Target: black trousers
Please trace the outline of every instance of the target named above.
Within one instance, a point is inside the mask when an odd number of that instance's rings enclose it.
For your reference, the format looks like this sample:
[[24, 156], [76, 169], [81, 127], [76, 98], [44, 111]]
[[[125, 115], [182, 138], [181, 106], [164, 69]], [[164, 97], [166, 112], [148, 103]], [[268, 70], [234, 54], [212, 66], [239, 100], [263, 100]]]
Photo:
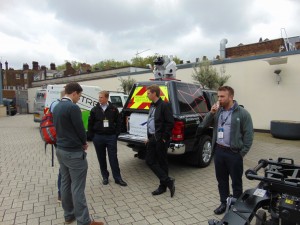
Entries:
[[109, 173], [107, 169], [106, 152], [107, 150], [110, 165], [113, 175], [114, 179], [116, 180], [120, 180], [121, 178], [120, 170], [117, 155], [117, 139], [116, 135], [101, 135], [95, 134], [94, 138], [93, 139], [93, 143], [95, 147], [97, 155], [98, 160], [100, 165], [101, 174], [104, 179], [108, 179], [109, 175]]
[[167, 187], [167, 183], [170, 179], [168, 175], [168, 170], [167, 149], [167, 143], [163, 142], [161, 139], [156, 141], [155, 137], [153, 136], [149, 138], [149, 141], [147, 145], [147, 149], [146, 162], [147, 164], [158, 178], [159, 178], [160, 182], [160, 188], [165, 188]]
[[238, 199], [243, 192], [242, 176], [243, 174], [243, 160], [242, 156], [238, 153], [228, 149], [221, 148], [216, 145], [215, 150], [214, 160], [215, 166], [215, 172], [218, 183], [218, 188], [220, 197], [220, 201], [225, 203], [227, 198], [230, 194], [229, 183], [229, 176], [231, 177], [232, 183], [233, 197]]

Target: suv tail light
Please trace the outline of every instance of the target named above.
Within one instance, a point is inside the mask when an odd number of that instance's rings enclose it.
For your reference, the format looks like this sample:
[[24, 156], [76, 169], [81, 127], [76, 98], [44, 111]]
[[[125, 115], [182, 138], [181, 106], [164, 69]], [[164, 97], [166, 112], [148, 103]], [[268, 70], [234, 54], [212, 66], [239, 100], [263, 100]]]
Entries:
[[174, 126], [172, 132], [172, 140], [176, 141], [180, 141], [184, 140], [184, 122], [180, 121], [175, 121]]

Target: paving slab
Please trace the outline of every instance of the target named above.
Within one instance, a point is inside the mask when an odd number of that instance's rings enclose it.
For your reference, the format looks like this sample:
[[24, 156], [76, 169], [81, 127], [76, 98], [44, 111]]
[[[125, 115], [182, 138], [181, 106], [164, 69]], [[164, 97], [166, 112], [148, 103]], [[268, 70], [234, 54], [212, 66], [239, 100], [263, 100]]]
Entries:
[[[189, 166], [181, 161], [179, 157], [170, 157], [170, 175], [176, 178], [176, 192], [174, 198], [170, 198], [169, 192], [159, 196], [152, 196], [151, 192], [158, 186], [158, 180], [143, 161], [133, 157], [134, 153], [126, 146], [118, 144], [118, 153], [121, 172], [124, 179], [128, 183], [128, 187], [121, 187], [113, 182], [112, 177], [108, 186], [103, 186], [95, 150], [90, 141], [87, 156], [89, 166], [86, 189], [86, 195], [91, 217], [104, 222], [109, 225], [131, 224], [136, 225], [151, 224], [155, 225], [182, 224], [207, 224], [207, 220], [213, 218], [222, 218], [213, 214], [213, 209], [218, 206], [219, 200], [213, 162], [208, 168], [197, 168]], [[55, 158], [54, 167], [51, 167], [51, 149], [49, 145], [46, 150], [39, 134], [39, 124], [33, 122], [33, 115], [16, 115], [16, 116], [0, 118], [0, 225], [23, 224], [43, 224], [48, 225], [63, 224], [63, 210], [57, 200], [57, 177], [59, 165]], [[265, 159], [283, 157], [293, 158], [296, 164], [300, 164], [300, 141], [292, 141], [277, 139], [266, 133], [255, 133], [255, 137], [253, 147], [245, 158], [245, 169], [255, 166], [261, 158]], [[256, 181], [250, 181], [244, 178], [244, 189], [255, 187], [259, 183]]]

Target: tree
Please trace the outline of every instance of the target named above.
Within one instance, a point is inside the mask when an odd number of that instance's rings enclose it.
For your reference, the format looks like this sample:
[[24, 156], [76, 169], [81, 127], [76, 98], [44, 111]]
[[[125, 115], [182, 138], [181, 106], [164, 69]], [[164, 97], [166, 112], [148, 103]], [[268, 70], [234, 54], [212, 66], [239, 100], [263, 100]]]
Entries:
[[223, 74], [219, 75], [216, 69], [212, 67], [211, 62], [208, 60], [202, 60], [202, 61], [195, 65], [193, 75], [192, 73], [192, 78], [196, 81], [202, 85], [202, 87], [212, 89], [216, 89], [221, 86], [222, 86], [227, 82], [230, 77], [230, 75], [225, 75], [225, 71], [224, 67], [221, 73]]
[[81, 62], [73, 61], [70, 62], [71, 61], [65, 60], [65, 63], [61, 65], [56, 66], [56, 69], [59, 71], [65, 70], [66, 69], [66, 65], [68, 62], [71, 64], [72, 68], [76, 70], [80, 69], [80, 65], [82, 64]]
[[136, 80], [132, 78], [129, 76], [128, 75], [127, 79], [120, 77], [119, 80], [121, 82], [120, 86], [122, 90], [125, 94], [129, 94], [134, 83], [136, 83]]
[[101, 61], [93, 65], [92, 68], [94, 70], [96, 70], [97, 67], [97, 70], [106, 70], [116, 68], [131, 66], [130, 62], [126, 61], [126, 60], [121, 62], [117, 61], [116, 61], [114, 59], [108, 60]]

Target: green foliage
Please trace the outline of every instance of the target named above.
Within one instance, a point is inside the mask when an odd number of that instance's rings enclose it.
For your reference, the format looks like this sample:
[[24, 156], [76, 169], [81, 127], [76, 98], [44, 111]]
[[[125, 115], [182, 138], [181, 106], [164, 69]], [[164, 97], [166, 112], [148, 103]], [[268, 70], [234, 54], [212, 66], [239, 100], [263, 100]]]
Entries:
[[[148, 56], [144, 58], [142, 57], [136, 57], [132, 58], [130, 62], [126, 60], [122, 61], [117, 61], [113, 59], [105, 60], [99, 62], [93, 65], [92, 66], [92, 71], [99, 71], [112, 69], [126, 67], [132, 66], [135, 67], [148, 68], [147, 64], [149, 64], [153, 67], [154, 66], [153, 62], [158, 56], [159, 55], [154, 55], [152, 56]], [[80, 69], [80, 64], [82, 64], [81, 62], [73, 61], [69, 62], [71, 63], [72, 67], [76, 70]], [[65, 59], [65, 63], [61, 65], [56, 66], [56, 67], [58, 71], [65, 70], [66, 68], [66, 63], [70, 61], [66, 60]], [[180, 62], [180, 58], [179, 58], [175, 56], [173, 59], [176, 63], [177, 64], [181, 63]]]
[[[135, 57], [131, 59], [131, 62], [132, 66], [137, 67], [147, 68], [148, 63], [149, 64], [153, 67], [152, 68], [154, 67], [154, 63], [152, 62], [159, 56], [156, 54], [152, 56], [148, 56], [144, 58], [140, 57]], [[181, 63], [179, 58], [175, 56], [174, 58], [173, 56], [173, 59], [176, 63], [177, 64]]]
[[199, 83], [205, 88], [213, 89], [217, 89], [218, 87], [222, 86], [227, 82], [230, 77], [230, 75], [223, 75], [225, 74], [225, 70], [223, 67], [222, 75], [219, 75], [216, 69], [212, 67], [211, 62], [208, 60], [203, 60], [195, 65], [193, 75], [192, 73], [192, 78]]
[[129, 94], [134, 83], [136, 83], [136, 80], [132, 78], [129, 76], [128, 75], [127, 79], [120, 77], [119, 76], [119, 81], [121, 82], [120, 86], [123, 92], [127, 94]]
[[78, 70], [80, 69], [80, 65], [82, 64], [81, 62], [73, 61], [69, 62], [71, 61], [65, 60], [65, 63], [61, 65], [56, 66], [56, 70], [61, 71], [66, 69], [66, 63], [69, 63], [67, 62], [71, 63], [72, 68], [76, 69], [74, 70]]
[[101, 61], [97, 63], [92, 66], [92, 70], [105, 70], [112, 69], [116, 68], [125, 67], [131, 66], [130, 62], [126, 61], [127, 60], [120, 62], [121, 61], [116, 61], [113, 59], [109, 60], [107, 60]]

